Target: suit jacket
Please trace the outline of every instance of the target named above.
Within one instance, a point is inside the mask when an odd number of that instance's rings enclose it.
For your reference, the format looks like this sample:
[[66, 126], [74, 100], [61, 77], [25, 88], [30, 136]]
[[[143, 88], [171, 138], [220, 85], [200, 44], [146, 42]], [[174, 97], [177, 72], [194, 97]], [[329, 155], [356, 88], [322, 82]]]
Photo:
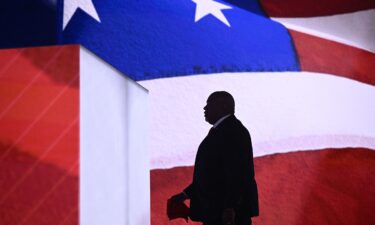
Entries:
[[251, 140], [249, 132], [235, 116], [231, 115], [219, 124], [216, 128], [212, 128], [200, 145], [197, 152], [194, 170], [193, 181], [184, 191], [190, 198], [190, 218], [195, 221], [201, 221], [206, 222], [221, 217], [224, 208], [234, 208], [237, 215], [250, 217], [259, 215], [257, 186], [254, 176], [253, 154]]

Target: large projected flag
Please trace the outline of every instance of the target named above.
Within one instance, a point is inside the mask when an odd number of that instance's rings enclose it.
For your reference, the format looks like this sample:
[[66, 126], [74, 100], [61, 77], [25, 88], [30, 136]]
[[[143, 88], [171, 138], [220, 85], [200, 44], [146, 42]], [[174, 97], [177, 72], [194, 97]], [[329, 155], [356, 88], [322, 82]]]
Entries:
[[[202, 109], [209, 94], [217, 90], [226, 90], [233, 94], [236, 101], [236, 115], [249, 129], [253, 139], [256, 173], [260, 196], [260, 217], [255, 219], [255, 224], [375, 224], [375, 216], [372, 211], [375, 207], [375, 134], [375, 2], [371, 0], [331, 0], [327, 1], [269, 0], [186, 0], [170, 1], [166, 0], [126, 1], [73, 0], [57, 1], [40, 0], [33, 3], [16, 3], [9, 1], [3, 4], [24, 14], [14, 13], [1, 9], [0, 20], [6, 32], [0, 38], [1, 48], [49, 44], [80, 43], [113, 66], [149, 89], [151, 118], [150, 130], [152, 209], [152, 225], [168, 223], [165, 211], [167, 198], [183, 189], [191, 180], [192, 168], [197, 147], [210, 128], [204, 121]], [[5, 21], [12, 21], [24, 29], [16, 29]], [[170, 224], [185, 224], [184, 220], [175, 220]], [[38, 9], [29, 11], [27, 6]]]

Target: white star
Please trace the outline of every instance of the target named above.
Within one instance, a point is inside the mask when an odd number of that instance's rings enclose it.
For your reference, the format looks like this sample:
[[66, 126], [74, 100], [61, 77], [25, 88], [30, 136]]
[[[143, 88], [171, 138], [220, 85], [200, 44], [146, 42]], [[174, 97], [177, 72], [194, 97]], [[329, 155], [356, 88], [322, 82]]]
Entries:
[[216, 2], [212, 0], [192, 0], [195, 4], [196, 2], [196, 7], [195, 22], [197, 22], [204, 17], [209, 14], [213, 15], [214, 16], [229, 27], [231, 26], [221, 10], [227, 9], [231, 9], [232, 7]]
[[92, 0], [64, 0], [63, 25], [63, 29], [65, 29], [65, 28], [78, 8], [80, 8], [88, 14], [99, 22], [100, 22], [100, 19], [92, 2]]

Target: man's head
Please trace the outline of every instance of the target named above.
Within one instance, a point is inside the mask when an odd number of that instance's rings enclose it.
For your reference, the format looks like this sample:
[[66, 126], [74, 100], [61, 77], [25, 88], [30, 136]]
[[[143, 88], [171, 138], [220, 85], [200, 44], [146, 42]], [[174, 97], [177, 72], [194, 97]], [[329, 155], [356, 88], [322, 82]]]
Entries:
[[205, 113], [204, 111], [205, 118], [208, 123], [213, 124], [222, 117], [229, 114], [234, 114], [235, 110], [235, 104], [234, 99], [230, 93], [223, 91], [218, 91], [213, 93], [208, 97], [206, 106], [204, 107]]

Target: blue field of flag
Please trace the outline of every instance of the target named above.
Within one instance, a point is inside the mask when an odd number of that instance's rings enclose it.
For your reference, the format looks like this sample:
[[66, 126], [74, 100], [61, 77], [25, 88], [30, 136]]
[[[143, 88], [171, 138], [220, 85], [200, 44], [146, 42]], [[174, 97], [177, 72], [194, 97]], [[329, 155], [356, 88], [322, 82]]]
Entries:
[[[203, 0], [151, 0], [139, 1], [131, 0], [125, 1], [121, 0], [101, 1], [97, 0], [87, 1], [67, 1], [37, 0], [32, 2], [23, 0], [14, 1], [6, 0], [4, 4], [14, 12], [0, 15], [2, 22], [8, 21], [6, 28], [6, 34], [0, 38], [1, 48], [49, 45], [54, 44], [81, 44], [110, 64], [135, 80], [145, 80], [158, 78], [226, 72], [268, 71], [300, 71], [299, 65], [291, 37], [285, 27], [271, 20], [264, 14], [257, 0], [246, 1], [232, 0], [223, 1]], [[71, 10], [71, 15], [68, 20], [63, 17], [68, 5]], [[83, 6], [81, 2], [90, 3], [89, 7]], [[13, 29], [9, 24], [14, 23]]]

